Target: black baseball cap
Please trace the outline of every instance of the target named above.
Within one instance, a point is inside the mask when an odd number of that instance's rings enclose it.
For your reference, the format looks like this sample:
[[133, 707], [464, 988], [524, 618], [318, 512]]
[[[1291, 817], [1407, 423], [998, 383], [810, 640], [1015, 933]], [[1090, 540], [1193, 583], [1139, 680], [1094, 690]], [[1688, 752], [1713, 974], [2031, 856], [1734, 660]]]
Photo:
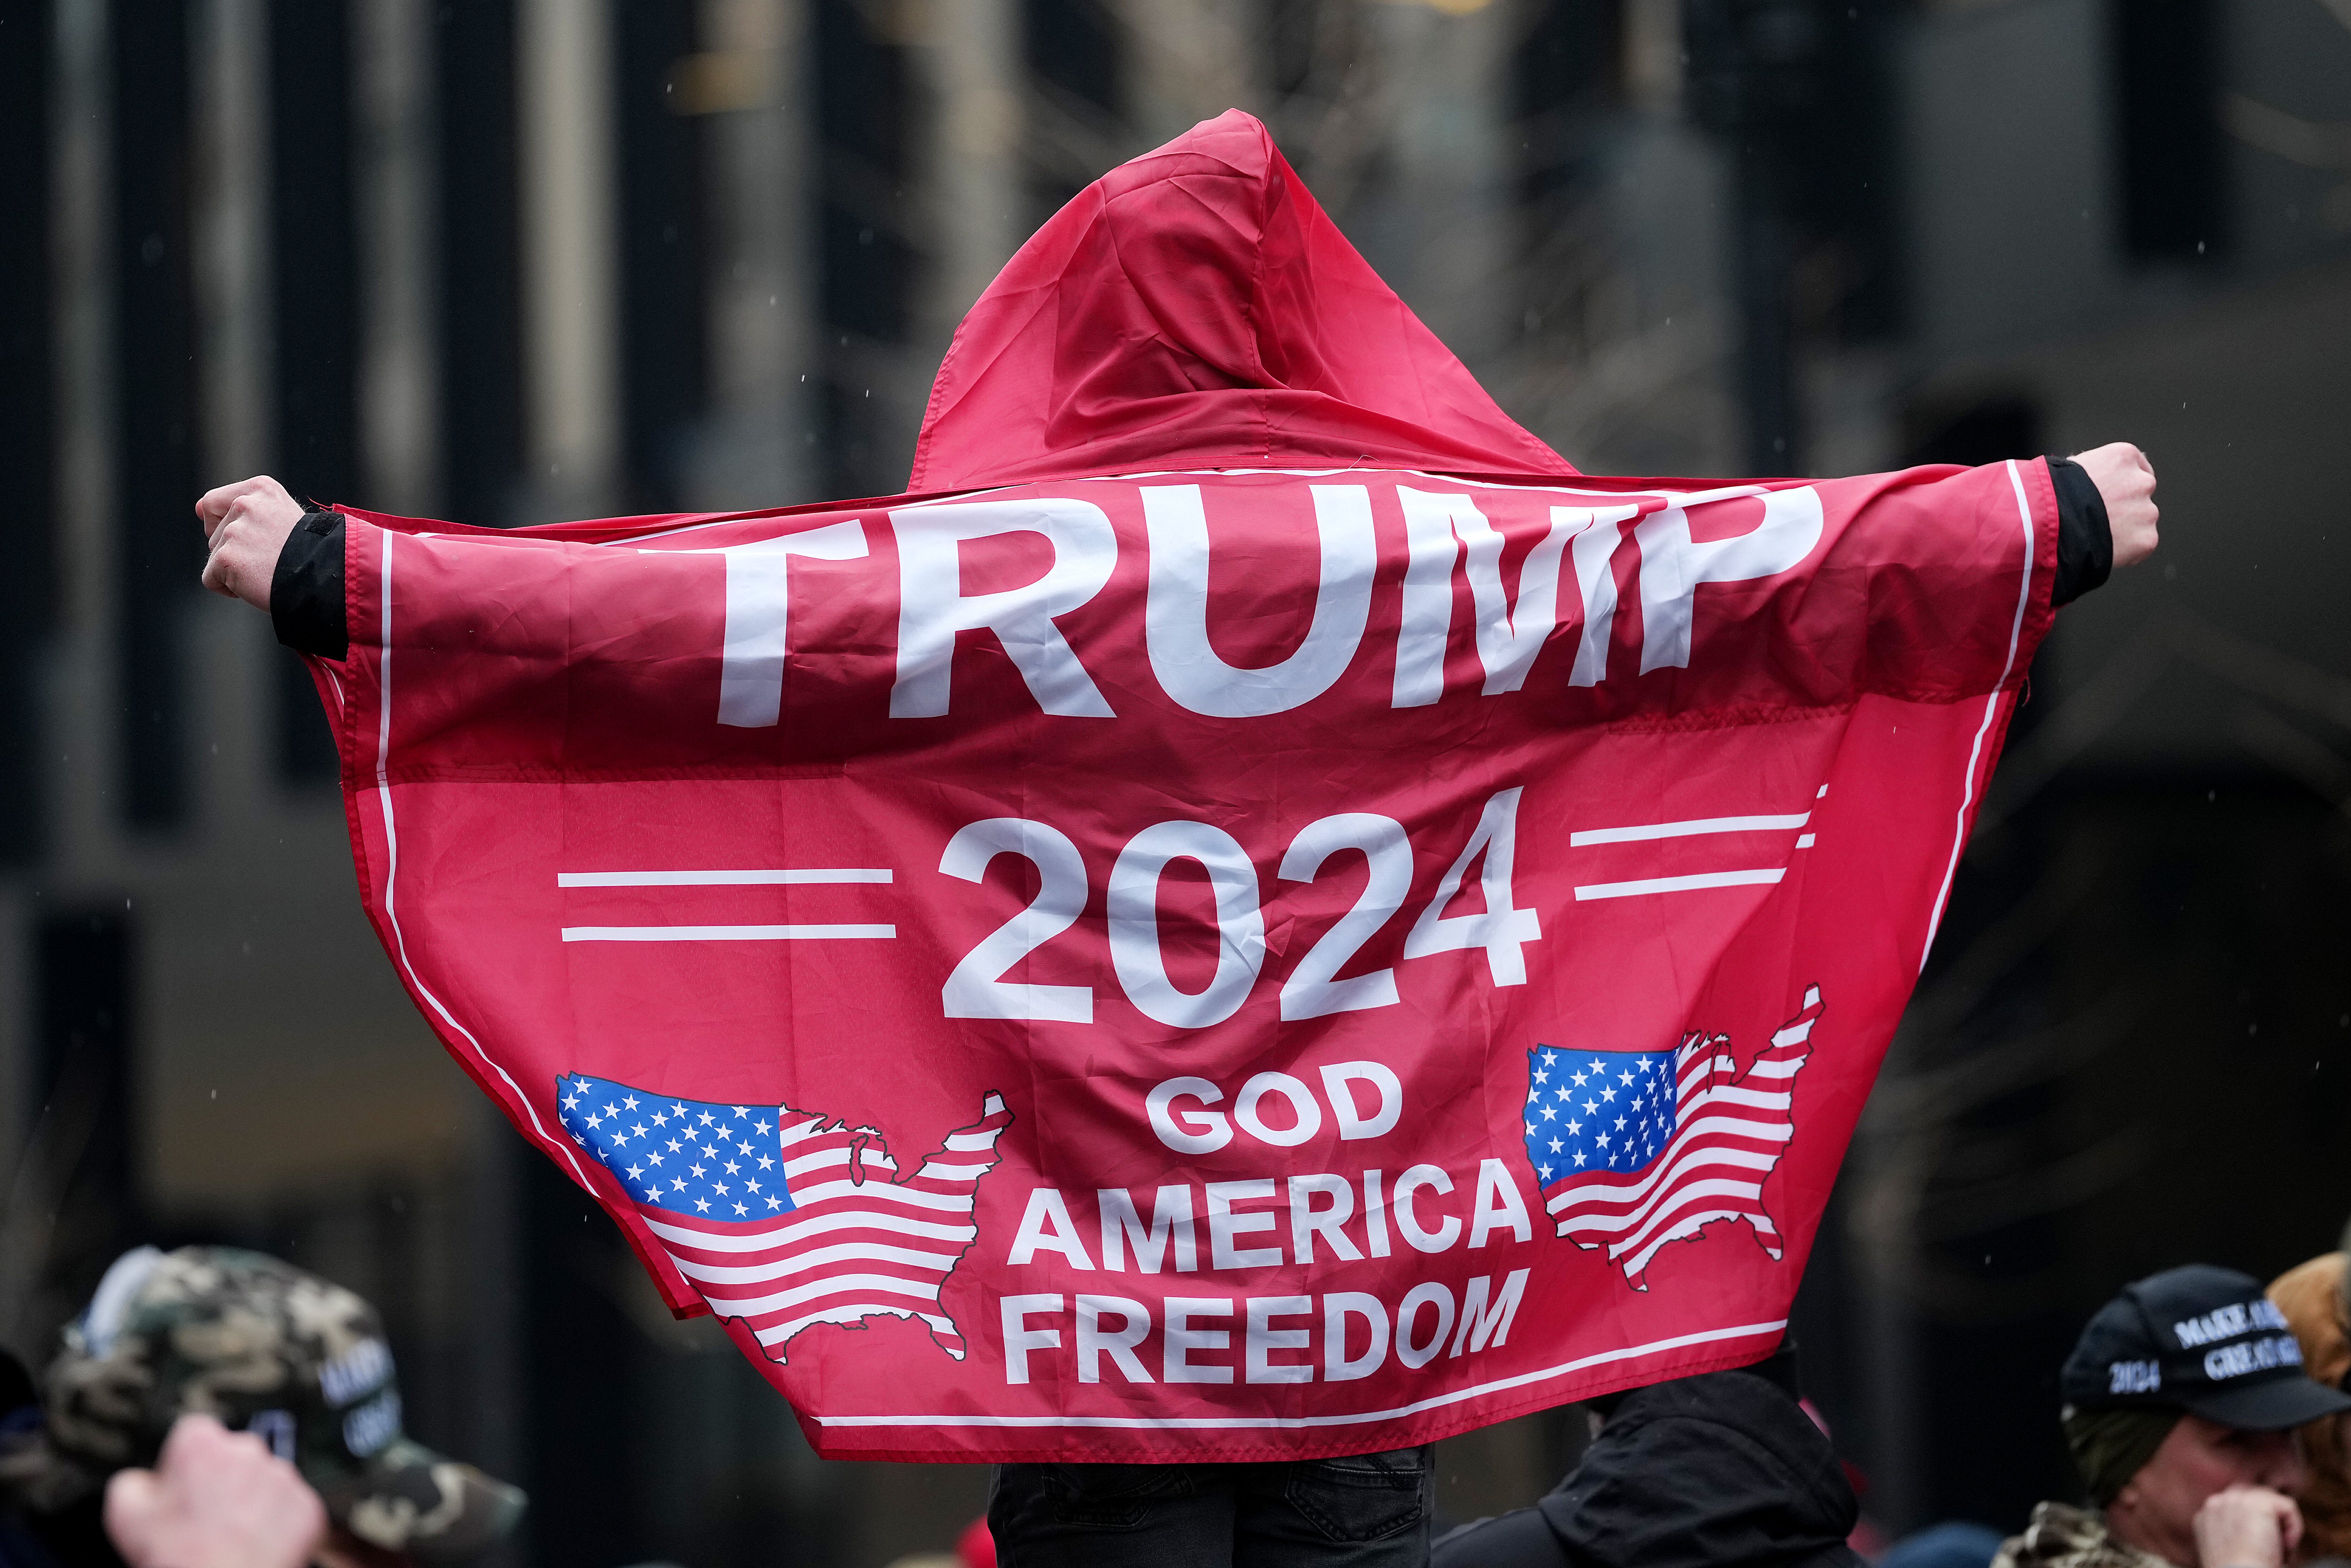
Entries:
[[2091, 1319], [2062, 1369], [2059, 1386], [2066, 1406], [2074, 1409], [2178, 1409], [2242, 1430], [2283, 1430], [2351, 1408], [2351, 1398], [2306, 1376], [2300, 1348], [2284, 1317], [2251, 1275], [2207, 1265], [2189, 1265], [2163, 1271], [2127, 1286]]

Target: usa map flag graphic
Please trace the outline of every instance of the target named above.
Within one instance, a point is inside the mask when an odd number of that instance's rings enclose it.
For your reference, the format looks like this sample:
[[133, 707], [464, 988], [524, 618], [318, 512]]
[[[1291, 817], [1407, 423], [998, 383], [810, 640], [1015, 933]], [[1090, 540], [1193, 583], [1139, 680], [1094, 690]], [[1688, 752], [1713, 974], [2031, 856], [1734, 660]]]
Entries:
[[950, 1358], [966, 1358], [966, 1338], [940, 1304], [945, 1283], [977, 1235], [973, 1218], [977, 1184], [997, 1164], [996, 1142], [1013, 1119], [998, 1093], [986, 1094], [980, 1121], [953, 1133], [909, 1175], [902, 1175], [880, 1132], [791, 1107], [684, 1101], [577, 1074], [559, 1080], [559, 1120], [573, 1140], [613, 1173], [680, 1272], [720, 1318], [745, 1320], [770, 1358], [781, 1364], [791, 1338], [817, 1324], [855, 1325], [870, 1316], [919, 1319]]
[[1823, 1011], [1820, 990], [1808, 988], [1802, 1011], [1774, 1033], [1770, 1045], [1741, 1072], [1726, 1035], [1689, 1034], [1675, 1051], [1648, 1052], [1575, 1051], [1544, 1045], [1529, 1052], [1529, 1091], [1523, 1120], [1525, 1148], [1560, 1234], [1586, 1250], [1604, 1249], [1635, 1290], [1646, 1291], [1645, 1270], [1667, 1242], [1694, 1238], [1714, 1220], [1744, 1220], [1774, 1260], [1783, 1252], [1779, 1229], [1761, 1205], [1761, 1186], [1793, 1135], [1792, 1081], [1810, 1055], [1810, 1036]]

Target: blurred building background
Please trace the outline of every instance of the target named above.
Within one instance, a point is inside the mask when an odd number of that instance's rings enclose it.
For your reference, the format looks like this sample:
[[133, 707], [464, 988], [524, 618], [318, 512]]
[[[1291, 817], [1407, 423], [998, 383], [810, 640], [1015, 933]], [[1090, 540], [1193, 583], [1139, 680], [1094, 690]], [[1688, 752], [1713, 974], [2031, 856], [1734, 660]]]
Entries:
[[[930, 376], [962, 311], [1034, 225], [1102, 170], [1234, 103], [1261, 114], [1352, 239], [1519, 419], [1589, 472], [1823, 474], [2141, 442], [2162, 475], [2164, 553], [2068, 613], [2043, 655], [1936, 955], [1855, 1146], [1798, 1312], [1809, 1379], [1889, 1531], [1957, 1514], [2004, 1526], [2074, 1485], [2053, 1416], [2053, 1369], [2084, 1315], [2126, 1278], [2191, 1258], [2270, 1273], [2333, 1244], [2351, 1188], [2351, 0], [0, 0], [0, 1339], [37, 1363], [117, 1249], [137, 1239], [234, 1240], [270, 1249], [369, 1293], [391, 1321], [414, 1432], [528, 1485], [537, 1507], [510, 1563], [869, 1565], [945, 1545], [984, 1500], [982, 1470], [824, 1463], [709, 1324], [672, 1324], [607, 1223], [496, 1119], [410, 1009], [357, 908], [329, 742], [301, 671], [257, 617], [199, 591], [198, 492], [264, 470], [307, 497], [483, 523], [892, 493], [902, 486]], [[1573, 1454], [1580, 1421], [1558, 1411], [1447, 1445], [1445, 1506], [1466, 1518], [1530, 1500]]]

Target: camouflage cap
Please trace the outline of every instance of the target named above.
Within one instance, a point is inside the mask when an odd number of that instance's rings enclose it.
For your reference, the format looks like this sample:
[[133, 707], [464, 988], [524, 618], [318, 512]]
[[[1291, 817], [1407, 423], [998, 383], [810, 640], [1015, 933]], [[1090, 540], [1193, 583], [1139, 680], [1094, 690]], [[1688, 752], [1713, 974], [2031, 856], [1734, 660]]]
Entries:
[[526, 1505], [523, 1492], [406, 1438], [392, 1361], [377, 1312], [357, 1294], [266, 1255], [225, 1248], [191, 1247], [166, 1253], [141, 1247], [116, 1260], [47, 1371], [45, 1392], [48, 1440], [63, 1455], [99, 1472], [152, 1462], [172, 1423], [183, 1414], [206, 1414], [262, 1437], [318, 1490], [332, 1519], [364, 1542], [434, 1562], [461, 1560], [488, 1547], [512, 1528]]

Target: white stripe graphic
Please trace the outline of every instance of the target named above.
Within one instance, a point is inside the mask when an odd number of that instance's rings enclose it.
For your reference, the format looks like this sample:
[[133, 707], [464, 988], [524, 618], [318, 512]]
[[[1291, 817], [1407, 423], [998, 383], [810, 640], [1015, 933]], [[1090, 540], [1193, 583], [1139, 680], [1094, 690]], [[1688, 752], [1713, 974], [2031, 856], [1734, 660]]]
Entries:
[[578, 926], [562, 928], [561, 936], [564, 942], [606, 941], [625, 942], [758, 941], [894, 939], [895, 925], [684, 925], [640, 926]]
[[488, 1057], [475, 1035], [464, 1027], [416, 972], [406, 952], [404, 936], [396, 914], [396, 880], [399, 862], [397, 834], [388, 777], [392, 642], [392, 549], [395, 531], [381, 528], [379, 591], [381, 603], [378, 685], [380, 711], [379, 750], [376, 770], [377, 791], [384, 829], [387, 855], [382, 896], [385, 919], [393, 935], [398, 964], [415, 991], [470, 1046], [485, 1065], [494, 1071], [512, 1093], [512, 1103], [521, 1107], [538, 1138], [564, 1156], [583, 1186], [590, 1185], [570, 1145], [549, 1135], [531, 1103], [502, 1065]]
[[[1533, 1372], [1469, 1386], [1403, 1406], [1382, 1409], [1308, 1416], [1226, 1416], [1184, 1417], [974, 1415], [970, 1414], [816, 1416], [820, 1426], [847, 1427], [1061, 1427], [1161, 1430], [1269, 1429], [1291, 1430], [1353, 1425], [1396, 1419], [1557, 1378], [1597, 1365], [1636, 1359], [1687, 1346], [1781, 1333], [1787, 1321], [1780, 1321], [1694, 1333], [1637, 1345], [1597, 1353]], [[781, 1329], [761, 1333], [762, 1342]]]
[[[1645, 1270], [1646, 1264], [1665, 1246], [1696, 1232], [1707, 1224], [1719, 1220], [1744, 1220], [1762, 1234], [1777, 1237], [1777, 1230], [1757, 1207], [1743, 1209], [1708, 1211], [1682, 1217], [1664, 1232], [1651, 1239], [1628, 1265], [1636, 1271]], [[1768, 1246], [1765, 1249], [1775, 1259], [1781, 1254]]]
[[819, 868], [811, 869], [643, 871], [558, 873], [559, 887], [713, 886], [892, 883], [894, 873], [888, 868]]
[[2006, 662], [1992, 693], [1987, 697], [1984, 714], [1973, 741], [1963, 779], [1963, 796], [1955, 816], [1954, 844], [1930, 919], [1919, 967], [1923, 970], [1948, 900], [1966, 839], [1969, 810], [1974, 800], [1976, 768], [1985, 737], [1997, 711], [2001, 690], [2013, 667], [2021, 636], [2022, 621], [2029, 603], [2034, 552], [2034, 540], [2031, 507], [2023, 489], [2017, 462], [2011, 458], [2005, 464], [2018, 506], [2023, 538], [2023, 566]]
[[908, 1249], [872, 1245], [843, 1244], [818, 1249], [777, 1262], [750, 1268], [721, 1268], [692, 1261], [670, 1253], [682, 1272], [691, 1278], [720, 1285], [757, 1284], [786, 1278], [793, 1274], [842, 1261], [866, 1261], [877, 1263], [902, 1263], [911, 1267], [944, 1271], [956, 1264], [957, 1255], [928, 1253]]
[[[952, 1322], [942, 1316], [916, 1312], [898, 1303], [858, 1302], [831, 1307], [786, 1323], [758, 1331], [755, 1337], [762, 1345], [776, 1344], [789, 1339], [812, 1324], [831, 1322], [850, 1322], [867, 1316], [886, 1315], [904, 1319], [919, 1319], [943, 1333], [961, 1337]], [[964, 1355], [951, 1349], [947, 1353], [959, 1361]]]
[[967, 1243], [976, 1239], [975, 1226], [955, 1226], [872, 1211], [848, 1210], [790, 1223], [773, 1230], [731, 1235], [721, 1232], [703, 1232], [669, 1225], [647, 1216], [645, 1222], [658, 1238], [706, 1252], [759, 1252], [779, 1248], [801, 1239], [844, 1229], [870, 1229], [930, 1239]]
[[1707, 834], [1799, 829], [1808, 823], [1810, 812], [1789, 815], [1755, 815], [1723, 817], [1575, 831], [1571, 833], [1570, 847], [1658, 840]]
[[[1660, 1184], [1687, 1168], [1703, 1165], [1727, 1166], [1769, 1173], [1784, 1151], [1763, 1152], [1734, 1148], [1725, 1145], [1709, 1145], [1679, 1157], [1668, 1166], [1662, 1166], [1635, 1187], [1586, 1186], [1564, 1189], [1546, 1201], [1546, 1211], [1554, 1214], [1581, 1201], [1593, 1199], [1645, 1204]], [[1618, 1217], [1629, 1220], [1633, 1214]]]
[[1779, 883], [1784, 875], [1786, 867], [1698, 873], [1575, 886], [1575, 897], [1580, 901], [1597, 900], [1692, 891], [1725, 887]]
[[908, 1297], [935, 1302], [939, 1299], [939, 1285], [884, 1275], [843, 1275], [756, 1298], [712, 1297], [714, 1305], [723, 1303], [728, 1310], [728, 1315], [753, 1316], [842, 1294], [851, 1290]]

